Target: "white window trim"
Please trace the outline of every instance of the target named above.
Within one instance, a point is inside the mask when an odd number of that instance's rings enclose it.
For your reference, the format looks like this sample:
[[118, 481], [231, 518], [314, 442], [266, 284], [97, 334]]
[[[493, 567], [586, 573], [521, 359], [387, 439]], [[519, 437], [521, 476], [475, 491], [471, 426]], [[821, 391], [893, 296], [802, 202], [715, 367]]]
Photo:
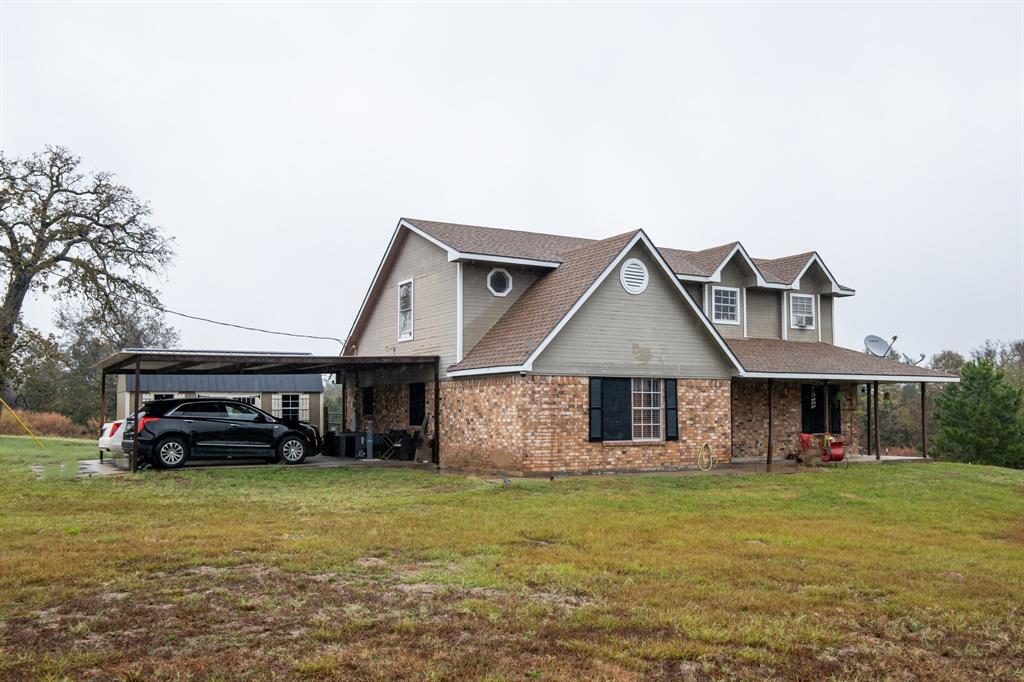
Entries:
[[[414, 339], [414, 283], [412, 278], [398, 282], [396, 291], [397, 299], [396, 321], [397, 327], [397, 342], [409, 341]], [[409, 330], [406, 335], [402, 335], [401, 320], [401, 288], [407, 284], [410, 286], [410, 321]]]
[[[639, 377], [632, 377], [631, 382], [630, 419], [631, 423], [631, 441], [643, 443], [658, 442], [664, 441], [665, 433], [665, 409], [664, 380]], [[634, 406], [632, 401], [634, 396], [638, 393], [645, 393], [642, 391], [637, 391], [635, 387], [635, 382], [645, 380], [656, 381], [659, 389], [648, 393], [659, 395], [659, 404], [657, 408], [638, 408]], [[635, 413], [638, 410], [657, 411], [659, 420], [658, 427], [659, 436], [646, 438], [640, 437], [636, 437], [635, 433], [638, 426]]]
[[[811, 294], [790, 293], [789, 313], [789, 325], [791, 329], [802, 330], [817, 330], [817, 325], [818, 311], [816, 310], [815, 299], [815, 295]], [[793, 321], [794, 316], [793, 311], [793, 300], [796, 298], [802, 298], [809, 299], [812, 310], [812, 325], [803, 327], [795, 325]]]
[[[711, 309], [712, 319], [714, 323], [719, 324], [735, 325], [737, 326], [741, 324], [741, 312], [740, 289], [736, 287], [712, 286], [711, 291], [710, 303]], [[715, 293], [718, 291], [727, 291], [735, 293], [736, 297], [736, 320], [718, 319], [715, 307]]]
[[[493, 296], [498, 297], [506, 297], [511, 293], [513, 286], [513, 281], [512, 276], [507, 269], [500, 267], [494, 267], [488, 273], [485, 281], [488, 289]], [[506, 277], [508, 281], [508, 288], [503, 292], [496, 291], [491, 285], [491, 275], [497, 272], [503, 273]]]

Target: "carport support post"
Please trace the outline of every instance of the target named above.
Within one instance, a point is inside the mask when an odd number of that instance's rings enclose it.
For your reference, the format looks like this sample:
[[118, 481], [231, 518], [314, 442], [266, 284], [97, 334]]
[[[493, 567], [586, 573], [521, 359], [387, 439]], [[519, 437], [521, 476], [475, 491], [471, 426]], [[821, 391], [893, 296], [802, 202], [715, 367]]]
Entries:
[[432, 449], [432, 463], [439, 466], [440, 439], [441, 435], [441, 429], [439, 421], [440, 397], [439, 377], [440, 373], [439, 367], [440, 365], [440, 360], [435, 360], [434, 373], [434, 403], [433, 407], [434, 435]]
[[[100, 400], [99, 415], [100, 428], [102, 430], [106, 417], [106, 372], [101, 370]], [[103, 462], [104, 453], [100, 449], [99, 454], [100, 462]]]
[[873, 434], [876, 460], [880, 460], [880, 448], [879, 425], [879, 406], [878, 402], [879, 384], [876, 380], [873, 385], [873, 405], [874, 427]]
[[920, 386], [921, 394], [921, 421], [922, 443], [922, 454], [924, 458], [928, 458], [927, 414], [926, 411], [926, 382], [921, 382]]
[[773, 454], [773, 381], [770, 377], [768, 380], [768, 438], [767, 461], [767, 470], [771, 470]]
[[140, 434], [138, 413], [140, 406], [140, 363], [137, 359], [135, 363], [133, 401], [134, 433], [131, 456], [130, 471], [134, 473], [137, 469], [138, 457], [138, 443]]

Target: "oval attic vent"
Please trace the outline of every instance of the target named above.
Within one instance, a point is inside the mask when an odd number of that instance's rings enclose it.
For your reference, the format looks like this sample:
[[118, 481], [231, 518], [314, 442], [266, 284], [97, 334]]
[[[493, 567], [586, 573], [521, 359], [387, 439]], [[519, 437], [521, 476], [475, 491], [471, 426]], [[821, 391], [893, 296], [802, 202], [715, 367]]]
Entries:
[[623, 287], [628, 293], [635, 294], [640, 294], [644, 292], [648, 286], [649, 278], [647, 267], [639, 260], [635, 258], [629, 258], [622, 266], [620, 270], [620, 280]]

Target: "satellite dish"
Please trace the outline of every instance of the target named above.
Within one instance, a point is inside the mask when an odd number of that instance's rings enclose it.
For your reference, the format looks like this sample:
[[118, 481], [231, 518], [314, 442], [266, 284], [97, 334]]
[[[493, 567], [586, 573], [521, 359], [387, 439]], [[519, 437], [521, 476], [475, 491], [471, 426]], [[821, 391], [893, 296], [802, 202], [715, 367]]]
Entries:
[[902, 354], [906, 364], [915, 365], [915, 366], [919, 364], [924, 360], [926, 356], [925, 354], [921, 354], [918, 360], [913, 360], [910, 356], [906, 354]]
[[[864, 345], [870, 354], [880, 357], [886, 357], [892, 345], [893, 344], [880, 337], [875, 335], [869, 335], [864, 340]], [[896, 337], [894, 337], [893, 342], [895, 341]]]

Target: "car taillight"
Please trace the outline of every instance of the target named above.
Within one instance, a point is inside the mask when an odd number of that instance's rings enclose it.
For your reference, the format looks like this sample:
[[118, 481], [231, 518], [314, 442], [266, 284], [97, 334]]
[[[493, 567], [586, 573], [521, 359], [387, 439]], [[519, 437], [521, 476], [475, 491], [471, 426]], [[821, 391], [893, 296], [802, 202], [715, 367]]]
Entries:
[[137, 432], [143, 431], [148, 423], [158, 421], [160, 417], [145, 416], [147, 417], [142, 417], [139, 421]]
[[108, 435], [112, 438], [116, 433], [119, 429], [122, 424], [121, 422], [116, 422], [112, 424]]

